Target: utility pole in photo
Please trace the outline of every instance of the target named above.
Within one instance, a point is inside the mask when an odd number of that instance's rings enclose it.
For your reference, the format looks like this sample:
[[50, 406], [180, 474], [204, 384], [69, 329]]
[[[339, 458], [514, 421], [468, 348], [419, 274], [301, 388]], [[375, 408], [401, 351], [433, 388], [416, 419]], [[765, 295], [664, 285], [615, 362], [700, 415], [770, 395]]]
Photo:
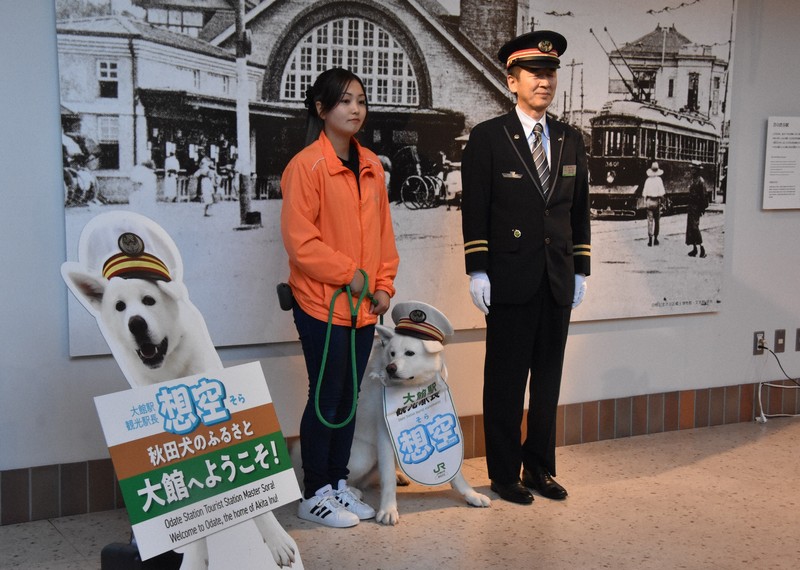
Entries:
[[249, 112], [249, 84], [247, 64], [247, 57], [251, 52], [251, 40], [249, 32], [245, 27], [245, 0], [230, 0], [237, 3], [235, 11], [236, 39], [236, 63], [237, 77], [236, 100], [237, 142], [238, 151], [235, 170], [235, 174], [239, 181], [240, 222], [243, 226], [251, 224], [260, 224], [260, 220], [256, 221], [253, 216], [249, 216], [252, 178]]

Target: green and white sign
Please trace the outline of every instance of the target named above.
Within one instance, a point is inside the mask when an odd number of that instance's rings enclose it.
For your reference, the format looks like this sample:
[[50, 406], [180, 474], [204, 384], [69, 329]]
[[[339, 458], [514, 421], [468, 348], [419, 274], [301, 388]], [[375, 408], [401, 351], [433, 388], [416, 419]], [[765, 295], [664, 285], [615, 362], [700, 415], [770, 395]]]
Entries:
[[256, 362], [94, 398], [142, 559], [147, 559], [227, 528], [300, 498], [300, 491], [260, 364]]

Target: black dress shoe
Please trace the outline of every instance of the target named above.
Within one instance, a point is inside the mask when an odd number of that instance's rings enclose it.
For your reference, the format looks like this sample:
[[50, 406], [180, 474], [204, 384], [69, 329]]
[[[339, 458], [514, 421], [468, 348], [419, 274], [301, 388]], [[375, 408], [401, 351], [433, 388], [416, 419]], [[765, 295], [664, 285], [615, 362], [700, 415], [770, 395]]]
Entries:
[[525, 486], [534, 490], [545, 498], [556, 500], [562, 500], [566, 498], [568, 494], [565, 488], [554, 480], [547, 470], [543, 469], [533, 470], [523, 469], [523, 480]]
[[504, 500], [520, 504], [530, 504], [534, 501], [532, 493], [518, 481], [513, 483], [503, 484], [492, 481], [490, 486], [491, 490], [497, 493]]

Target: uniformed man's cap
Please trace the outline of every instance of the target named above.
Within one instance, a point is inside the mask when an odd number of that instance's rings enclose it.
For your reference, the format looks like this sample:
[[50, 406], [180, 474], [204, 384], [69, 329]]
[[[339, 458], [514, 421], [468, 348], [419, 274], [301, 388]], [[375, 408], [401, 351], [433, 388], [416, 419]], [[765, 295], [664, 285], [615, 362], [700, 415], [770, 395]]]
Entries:
[[425, 340], [435, 340], [443, 343], [446, 337], [452, 335], [454, 330], [446, 316], [434, 307], [425, 303], [416, 301], [407, 301], [396, 304], [392, 311], [392, 320], [395, 322], [395, 333], [411, 336]]
[[545, 30], [538, 30], [518, 36], [501, 47], [498, 53], [498, 60], [509, 70], [514, 64], [527, 68], [558, 68], [560, 64], [559, 57], [563, 55], [567, 47], [567, 41], [562, 35], [556, 32]]
[[79, 244], [79, 262], [89, 270], [97, 272], [107, 279], [115, 277], [144, 279], [154, 281], [163, 281], [182, 280], [182, 264], [177, 247], [166, 231], [149, 218], [138, 213], [125, 211], [112, 211], [97, 216], [88, 222], [82, 232]]

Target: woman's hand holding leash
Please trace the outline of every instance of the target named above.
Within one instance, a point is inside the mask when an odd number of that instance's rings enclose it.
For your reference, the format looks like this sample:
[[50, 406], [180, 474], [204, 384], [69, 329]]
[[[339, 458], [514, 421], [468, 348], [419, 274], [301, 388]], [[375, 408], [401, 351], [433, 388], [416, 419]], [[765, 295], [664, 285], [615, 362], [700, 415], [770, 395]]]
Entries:
[[349, 285], [352, 294], [358, 296], [364, 288], [365, 282], [364, 273], [361, 269], [357, 269]]
[[390, 298], [387, 292], [378, 289], [372, 296], [372, 301], [370, 309], [370, 313], [376, 315], [383, 315], [388, 309], [390, 305]]
[[[366, 296], [369, 300], [371, 305], [369, 312], [374, 315], [383, 315], [388, 309], [390, 305], [390, 298], [387, 292], [378, 290], [373, 294], [367, 292]], [[366, 285], [366, 277], [365, 272], [361, 269], [357, 269], [349, 285], [350, 293], [355, 296], [360, 296]]]

